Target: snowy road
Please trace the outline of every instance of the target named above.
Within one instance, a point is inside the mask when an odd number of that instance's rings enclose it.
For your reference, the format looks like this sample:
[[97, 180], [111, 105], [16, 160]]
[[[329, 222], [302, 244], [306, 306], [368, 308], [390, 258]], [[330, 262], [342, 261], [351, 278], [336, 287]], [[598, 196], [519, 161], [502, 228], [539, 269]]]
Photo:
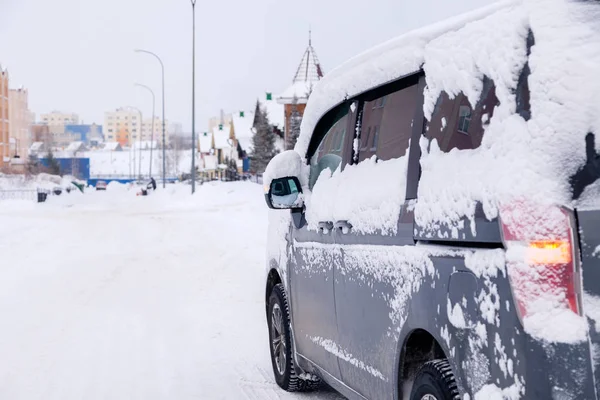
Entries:
[[293, 395], [279, 390], [274, 383], [268, 353], [263, 295], [266, 213], [260, 186], [249, 182], [202, 186], [194, 198], [188, 195], [189, 187], [173, 188], [146, 198], [135, 197], [132, 192], [118, 191], [62, 196], [42, 205], [20, 202], [0, 203], [0, 399], [61, 399], [340, 399], [333, 393]]

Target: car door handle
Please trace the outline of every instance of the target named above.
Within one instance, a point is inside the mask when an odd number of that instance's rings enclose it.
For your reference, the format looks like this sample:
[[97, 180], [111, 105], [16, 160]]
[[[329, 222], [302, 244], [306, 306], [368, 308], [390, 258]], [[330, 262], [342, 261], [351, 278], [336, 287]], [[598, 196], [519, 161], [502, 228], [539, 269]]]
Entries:
[[335, 229], [343, 234], [347, 234], [351, 232], [352, 226], [349, 222], [344, 220], [345, 221], [337, 221], [334, 225], [334, 227]]
[[326, 235], [330, 233], [332, 231], [333, 227], [333, 223], [328, 221], [326, 222], [320, 222], [318, 223], [318, 227], [319, 233]]

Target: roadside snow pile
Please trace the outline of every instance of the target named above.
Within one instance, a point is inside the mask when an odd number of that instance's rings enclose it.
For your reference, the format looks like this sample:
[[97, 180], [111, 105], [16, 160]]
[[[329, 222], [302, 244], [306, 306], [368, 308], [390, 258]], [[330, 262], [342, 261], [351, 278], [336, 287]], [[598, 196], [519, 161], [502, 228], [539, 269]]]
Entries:
[[25, 189], [29, 189], [32, 185], [34, 183], [31, 179], [27, 179], [24, 175], [6, 175], [0, 173], [0, 190], [10, 190]]
[[127, 192], [131, 190], [132, 185], [128, 184], [124, 184], [116, 181], [112, 181], [110, 182], [109, 182], [106, 188], [107, 191], [112, 192]]
[[71, 186], [72, 177], [66, 176], [63, 178], [59, 176], [45, 173], [41, 173], [34, 176], [0, 174], [0, 190], [38, 190], [36, 189], [52, 190], [57, 187], [66, 188], [67, 186]]

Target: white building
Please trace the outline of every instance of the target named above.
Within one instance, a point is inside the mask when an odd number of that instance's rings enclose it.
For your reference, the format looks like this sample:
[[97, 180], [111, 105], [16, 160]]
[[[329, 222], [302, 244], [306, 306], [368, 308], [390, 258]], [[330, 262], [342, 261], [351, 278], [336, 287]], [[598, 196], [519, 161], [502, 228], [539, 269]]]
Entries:
[[198, 152], [202, 153], [203, 154], [212, 154], [213, 152], [213, 135], [212, 131], [208, 132], [205, 132], [199, 133], [198, 138], [199, 143], [198, 144]]
[[237, 148], [233, 139], [230, 125], [220, 125], [213, 128], [213, 140], [215, 153], [217, 156], [219, 163], [224, 163], [226, 159], [232, 159], [237, 160]]
[[[162, 144], [162, 121], [159, 117], [155, 117], [153, 126], [152, 122], [152, 118], [144, 118], [142, 133], [142, 141], [156, 141]], [[168, 125], [168, 121], [166, 121], [165, 128], [165, 142], [168, 147], [169, 141], [169, 136], [171, 132], [170, 130], [171, 126]]]
[[[152, 137], [162, 144], [162, 121], [159, 117], [155, 117], [154, 122], [154, 129], [152, 129], [152, 118], [146, 118], [136, 109], [124, 107], [113, 111], [105, 112], [104, 125], [103, 127], [105, 140], [110, 142], [114, 141], [119, 143], [123, 146], [130, 146], [134, 143], [140, 141], [151, 141]], [[166, 137], [166, 141], [168, 146], [168, 125], [165, 123]]]
[[41, 114], [40, 121], [50, 126], [57, 125], [79, 124], [79, 116], [74, 113], [68, 113], [57, 111], [53, 111], [45, 114]]
[[239, 147], [247, 154], [251, 154], [252, 150], [254, 131], [253, 133], [254, 113], [246, 111], [241, 111], [232, 117], [232, 124], [233, 134]]
[[28, 150], [31, 145], [31, 127], [34, 117], [28, 107], [28, 89], [20, 88], [18, 89], [11, 89], [9, 92], [9, 121], [11, 146], [10, 157], [18, 156], [26, 159]]

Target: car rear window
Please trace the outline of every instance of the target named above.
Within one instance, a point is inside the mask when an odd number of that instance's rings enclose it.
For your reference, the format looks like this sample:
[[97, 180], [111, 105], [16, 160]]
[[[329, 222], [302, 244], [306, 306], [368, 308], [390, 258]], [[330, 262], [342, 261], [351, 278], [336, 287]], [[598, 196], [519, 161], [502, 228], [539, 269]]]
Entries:
[[453, 149], [465, 150], [478, 148], [481, 144], [485, 129], [493, 115], [495, 107], [499, 104], [493, 81], [486, 78], [483, 83], [483, 90], [479, 102], [473, 107], [466, 96], [462, 92], [454, 97], [443, 91], [439, 97], [430, 121], [426, 123], [425, 135], [430, 141], [436, 138], [441, 151], [448, 152]]

